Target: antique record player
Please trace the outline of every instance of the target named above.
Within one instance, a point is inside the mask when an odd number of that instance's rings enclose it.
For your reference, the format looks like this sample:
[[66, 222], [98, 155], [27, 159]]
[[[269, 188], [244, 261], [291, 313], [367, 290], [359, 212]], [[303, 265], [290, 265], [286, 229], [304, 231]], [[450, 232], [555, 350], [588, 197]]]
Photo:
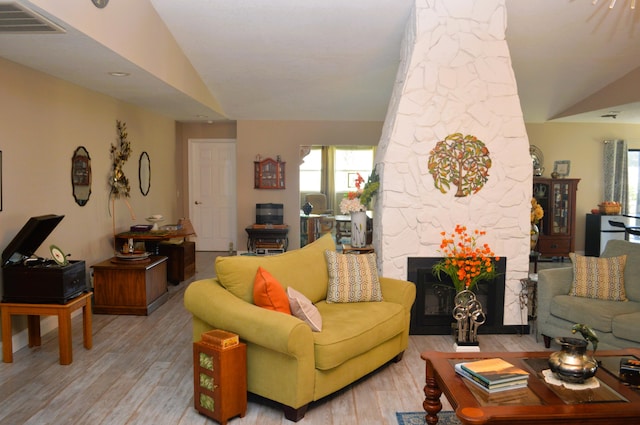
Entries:
[[56, 303], [63, 304], [76, 297], [87, 290], [86, 284], [85, 261], [68, 261], [66, 255], [58, 248], [52, 245], [50, 249], [53, 259], [45, 259], [32, 255], [40, 246], [58, 224], [65, 216], [52, 214], [35, 217], [31, 217], [2, 253], [3, 291], [3, 302], [38, 303]]

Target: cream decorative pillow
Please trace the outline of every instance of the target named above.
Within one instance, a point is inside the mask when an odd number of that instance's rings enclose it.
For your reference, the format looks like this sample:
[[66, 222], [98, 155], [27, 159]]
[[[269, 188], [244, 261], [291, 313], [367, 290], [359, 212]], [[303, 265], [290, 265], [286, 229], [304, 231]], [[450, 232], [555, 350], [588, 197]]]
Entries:
[[301, 293], [290, 286], [287, 289], [287, 295], [289, 300], [290, 308], [292, 315], [304, 321], [309, 324], [313, 331], [320, 332], [322, 329], [322, 318], [318, 309], [308, 298]]
[[606, 258], [581, 256], [571, 252], [569, 255], [573, 265], [573, 273], [574, 277], [569, 295], [606, 300], [621, 301], [627, 301], [624, 283], [624, 271], [627, 255]]
[[329, 303], [337, 303], [382, 301], [382, 295], [376, 265], [376, 254], [342, 254], [327, 250], [325, 253], [329, 277], [328, 289], [326, 301]]

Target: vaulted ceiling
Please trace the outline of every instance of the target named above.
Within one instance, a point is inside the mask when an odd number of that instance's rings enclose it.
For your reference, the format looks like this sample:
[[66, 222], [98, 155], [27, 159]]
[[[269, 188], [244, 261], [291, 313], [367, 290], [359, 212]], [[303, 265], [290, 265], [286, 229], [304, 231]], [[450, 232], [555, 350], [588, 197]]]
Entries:
[[[25, 6], [64, 28], [63, 34], [15, 34], [0, 30], [0, 57], [132, 103], [151, 108], [180, 121], [251, 120], [320, 120], [383, 121], [400, 59], [400, 44], [415, 0], [137, 0], [151, 3], [135, 29], [141, 38], [157, 39], [156, 47], [149, 45], [150, 54], [159, 45], [175, 44], [186, 64], [179, 75], [163, 77], [169, 61], [156, 63], [154, 70], [97, 33], [101, 29], [82, 25], [82, 17], [124, 15], [134, 4], [120, 0], [111, 0], [104, 9], [96, 9], [89, 0], [32, 0], [0, 1], [0, 12], [6, 4]], [[618, 0], [611, 10], [609, 0], [599, 0], [594, 6], [591, 0], [506, 0], [507, 38], [526, 123], [550, 121], [640, 123], [640, 10], [630, 10], [630, 0]], [[110, 71], [126, 71], [130, 76], [118, 79], [106, 74]], [[183, 79], [198, 80], [186, 91], [179, 82]], [[149, 29], [158, 24], [163, 26], [170, 39], [161, 38], [163, 32]], [[116, 36], [120, 30], [116, 24], [102, 33]], [[461, 7], [462, 1], [446, 1], [445, 7]]]

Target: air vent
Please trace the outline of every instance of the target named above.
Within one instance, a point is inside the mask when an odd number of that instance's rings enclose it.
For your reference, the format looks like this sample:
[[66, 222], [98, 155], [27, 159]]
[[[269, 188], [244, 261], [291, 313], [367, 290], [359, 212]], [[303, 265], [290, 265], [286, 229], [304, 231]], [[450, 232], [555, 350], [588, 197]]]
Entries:
[[0, 33], [30, 34], [63, 33], [65, 32], [64, 28], [56, 24], [34, 11], [27, 8], [23, 5], [15, 3], [0, 3]]

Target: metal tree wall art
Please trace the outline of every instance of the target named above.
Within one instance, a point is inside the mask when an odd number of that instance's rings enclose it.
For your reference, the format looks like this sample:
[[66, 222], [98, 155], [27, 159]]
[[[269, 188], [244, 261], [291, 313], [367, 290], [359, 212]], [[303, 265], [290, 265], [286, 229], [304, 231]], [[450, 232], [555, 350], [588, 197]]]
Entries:
[[447, 136], [444, 140], [438, 142], [430, 154], [428, 162], [428, 169], [434, 180], [435, 187], [443, 193], [447, 193], [450, 189], [452, 184], [457, 186], [456, 197], [463, 197], [478, 192], [484, 185], [488, 179], [488, 171], [492, 164], [488, 149], [482, 141], [471, 135], [464, 136], [460, 133], [455, 133]]

